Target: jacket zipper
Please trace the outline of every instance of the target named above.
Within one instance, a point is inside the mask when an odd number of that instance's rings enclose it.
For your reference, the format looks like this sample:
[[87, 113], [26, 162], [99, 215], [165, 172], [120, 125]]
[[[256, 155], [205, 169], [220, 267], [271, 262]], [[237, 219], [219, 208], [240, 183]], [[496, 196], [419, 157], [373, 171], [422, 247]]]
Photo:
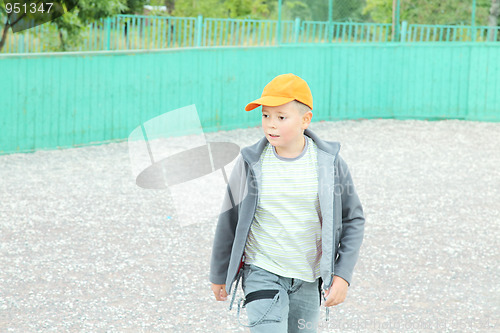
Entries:
[[[240, 255], [240, 263], [243, 262], [243, 264], [238, 270], [236, 274], [236, 276], [238, 275], [239, 271], [243, 267], [245, 258], [244, 253], [244, 252], [248, 238], [249, 231], [250, 231], [253, 220], [253, 217], [252, 219], [246, 235], [245, 242], [243, 249]], [[254, 211], [252, 215], [253, 216], [255, 215], [256, 209], [258, 204], [259, 194], [258, 189], [257, 192], [257, 199], [255, 203]], [[250, 171], [251, 173], [255, 180], [255, 175], [254, 175], [252, 170], [250, 166], [249, 165]], [[234, 276], [231, 283], [231, 284], [234, 283]]]
[[[333, 282], [334, 272], [334, 264], [336, 253], [336, 242], [337, 240], [335, 236], [337, 230], [334, 221], [335, 223], [335, 216], [333, 222], [334, 226], [333, 231], [334, 240], [332, 243], [332, 247], [333, 247], [332, 251], [331, 270], [331, 277], [330, 288]], [[240, 263], [241, 263], [243, 259], [243, 265], [244, 263], [244, 251], [248, 239], [248, 235], [250, 230], [253, 219], [251, 220], [246, 236], [245, 243], [243, 247], [243, 249], [240, 255]], [[334, 181], [333, 198], [335, 198], [335, 162], [337, 159], [338, 151], [334, 159], [334, 168], [333, 173], [334, 171], [333, 179]], [[259, 195], [258, 189], [257, 191], [257, 198], [252, 216], [254, 216], [258, 203]], [[251, 173], [255, 180], [255, 177], [253, 171], [249, 165], [249, 167]], [[233, 280], [231, 283], [235, 282], [234, 281], [234, 277], [233, 276]], [[236, 274], [237, 275], [239, 271], [239, 268]], [[242, 265], [240, 268], [241, 269]]]
[[[334, 273], [334, 265], [336, 254], [336, 248], [337, 240], [336, 235], [337, 227], [335, 224], [335, 216], [333, 216], [333, 235], [332, 250], [331, 271], [331, 279], [330, 288], [333, 283]], [[335, 165], [339, 151], [335, 156], [333, 166], [333, 181], [334, 185], [333, 190], [333, 199], [334, 199], [333, 203], [334, 207], [336, 203], [335, 198]], [[339, 236], [340, 238], [340, 233]]]

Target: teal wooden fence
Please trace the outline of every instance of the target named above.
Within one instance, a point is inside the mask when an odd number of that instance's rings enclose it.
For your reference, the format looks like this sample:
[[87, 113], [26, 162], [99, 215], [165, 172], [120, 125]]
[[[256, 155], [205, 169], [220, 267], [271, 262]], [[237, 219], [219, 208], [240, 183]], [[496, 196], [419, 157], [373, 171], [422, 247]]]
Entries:
[[[187, 47], [226, 46], [261, 46], [294, 43], [387, 42], [422, 42], [438, 41], [459, 42], [473, 41], [478, 42], [494, 42], [500, 39], [500, 27], [408, 24], [404, 21], [396, 26], [396, 37], [392, 37], [392, 24], [346, 22], [302, 21], [298, 18], [293, 21], [281, 21], [281, 38], [277, 36], [278, 21], [271, 20], [231, 19], [218, 18], [149, 16], [127, 15], [118, 15], [113, 17], [98, 20], [84, 29], [80, 40], [70, 40], [63, 31], [67, 51], [137, 50], [142, 49], [157, 49]], [[60, 40], [59, 33], [54, 24], [48, 23], [19, 33], [9, 33], [7, 41], [1, 53], [31, 53], [60, 51]]]
[[310, 85], [314, 99], [313, 121], [363, 118], [438, 119], [452, 118], [485, 121], [500, 121], [500, 45], [496, 43], [354, 43], [291, 45], [276, 47], [220, 47], [175, 49], [156, 51], [129, 51], [4, 55], [0, 55], [0, 153], [20, 152], [75, 146], [126, 139], [131, 131], [145, 121], [163, 113], [195, 103], [205, 132], [257, 126], [261, 123], [260, 109], [250, 112], [243, 111], [246, 103], [260, 96], [264, 86], [276, 75], [291, 72], [303, 77]]

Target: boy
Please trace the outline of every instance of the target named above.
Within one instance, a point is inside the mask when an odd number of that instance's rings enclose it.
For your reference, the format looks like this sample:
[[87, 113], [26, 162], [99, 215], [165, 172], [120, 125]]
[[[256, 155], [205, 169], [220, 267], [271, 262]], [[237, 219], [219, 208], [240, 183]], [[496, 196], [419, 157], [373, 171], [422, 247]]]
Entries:
[[[307, 128], [311, 122], [313, 105], [311, 92], [306, 82], [292, 73], [277, 76], [267, 84], [260, 98], [250, 103], [245, 108], [246, 112], [262, 105], [262, 127], [265, 137], [255, 144], [241, 150], [230, 178], [224, 200], [224, 206], [231, 207], [220, 214], [214, 240], [210, 268], [210, 279], [216, 300], [226, 300], [231, 291], [232, 283], [237, 280], [229, 310], [231, 309], [241, 276], [249, 324], [252, 332], [316, 332], [319, 316], [322, 291], [326, 308], [344, 301], [363, 238], [365, 220], [362, 207], [354, 187], [348, 167], [339, 154], [340, 143], [324, 141]], [[238, 307], [238, 321], [240, 308], [241, 298]]]

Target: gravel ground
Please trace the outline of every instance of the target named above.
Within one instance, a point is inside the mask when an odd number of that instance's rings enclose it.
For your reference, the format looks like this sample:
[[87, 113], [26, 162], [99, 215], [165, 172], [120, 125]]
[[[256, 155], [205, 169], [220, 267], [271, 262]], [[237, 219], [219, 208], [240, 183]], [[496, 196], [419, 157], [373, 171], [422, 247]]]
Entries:
[[[179, 223], [168, 190], [145, 190], [136, 186], [130, 170], [127, 142], [72, 149], [0, 156], [0, 332], [63, 332], [67, 331], [118, 332], [250, 332], [247, 328], [238, 327], [235, 308], [228, 313], [229, 302], [215, 302], [208, 279], [209, 261], [216, 223], [215, 219], [204, 220], [194, 214], [190, 223]], [[346, 301], [330, 310], [330, 322], [326, 321], [323, 306], [319, 332], [500, 332], [500, 203], [500, 124], [452, 120], [431, 122], [376, 119], [371, 120], [312, 123], [310, 128], [326, 140], [342, 142], [341, 153], [350, 167], [366, 216], [365, 238]], [[224, 140], [237, 143], [242, 147], [255, 143], [263, 135], [260, 127], [205, 134], [208, 141]]]

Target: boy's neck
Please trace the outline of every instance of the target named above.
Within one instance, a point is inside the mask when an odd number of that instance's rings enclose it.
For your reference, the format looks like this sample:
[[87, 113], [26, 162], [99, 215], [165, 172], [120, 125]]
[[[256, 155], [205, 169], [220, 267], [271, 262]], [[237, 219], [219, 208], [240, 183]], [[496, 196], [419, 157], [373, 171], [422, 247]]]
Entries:
[[302, 141], [298, 141], [300, 142], [289, 150], [284, 151], [282, 147], [275, 147], [276, 153], [280, 156], [286, 158], [294, 158], [300, 155], [302, 152], [305, 146], [305, 135], [302, 135]]

